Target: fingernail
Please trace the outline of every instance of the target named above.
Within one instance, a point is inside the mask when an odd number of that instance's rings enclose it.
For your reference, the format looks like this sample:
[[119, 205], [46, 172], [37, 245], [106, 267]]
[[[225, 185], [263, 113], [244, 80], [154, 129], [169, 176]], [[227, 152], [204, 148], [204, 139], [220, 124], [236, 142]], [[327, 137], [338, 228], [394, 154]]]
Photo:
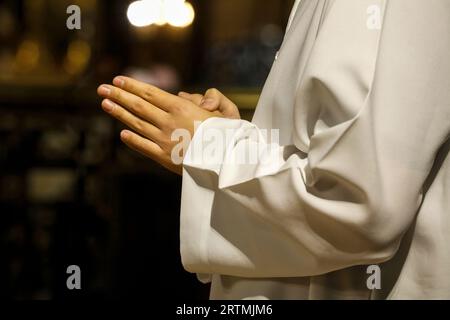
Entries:
[[177, 94], [180, 96], [188, 96], [189, 94], [185, 92], [182, 91]]
[[214, 104], [214, 100], [209, 98], [205, 98], [207, 99], [203, 99], [201, 102], [201, 105], [204, 106], [212, 106]]
[[121, 134], [121, 138], [123, 139], [127, 139], [130, 135], [128, 131], [122, 131]]
[[107, 99], [106, 98], [103, 102], [102, 106], [105, 111], [110, 113], [111, 112], [114, 110], [115, 106], [115, 104], [111, 101]]
[[109, 96], [111, 92], [111, 89], [108, 87], [104, 85], [103, 85], [99, 88], [99, 92], [102, 96], [103, 95]]
[[116, 85], [118, 87], [122, 88], [124, 86], [125, 82], [125, 80], [121, 77], [116, 77], [115, 79], [114, 77], [113, 84]]

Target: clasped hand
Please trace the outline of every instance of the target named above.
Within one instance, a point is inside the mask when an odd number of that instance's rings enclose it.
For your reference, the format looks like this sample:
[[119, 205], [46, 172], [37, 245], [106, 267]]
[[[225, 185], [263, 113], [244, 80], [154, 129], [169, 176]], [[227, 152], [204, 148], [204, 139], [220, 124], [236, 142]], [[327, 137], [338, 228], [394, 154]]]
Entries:
[[126, 77], [121, 76], [115, 78], [112, 85], [101, 85], [98, 89], [98, 94], [103, 97], [102, 106], [103, 110], [127, 126], [131, 130], [123, 130], [120, 135], [122, 141], [132, 149], [157, 162], [169, 170], [178, 174], [182, 174], [182, 165], [174, 163], [171, 156], [172, 150], [179, 141], [172, 141], [172, 133], [178, 129], [186, 129], [193, 136], [196, 128], [195, 124], [213, 117], [236, 119], [240, 118], [239, 112], [235, 104], [228, 99], [216, 89], [210, 89], [204, 95], [181, 92], [177, 96], [164, 91], [154, 86]]

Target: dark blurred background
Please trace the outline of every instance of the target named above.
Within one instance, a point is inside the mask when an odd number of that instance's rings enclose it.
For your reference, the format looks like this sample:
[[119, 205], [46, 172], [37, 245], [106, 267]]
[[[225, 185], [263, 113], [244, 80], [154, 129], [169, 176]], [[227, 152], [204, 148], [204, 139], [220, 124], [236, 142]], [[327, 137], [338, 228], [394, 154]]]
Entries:
[[[130, 5], [133, 1], [115, 0], [0, 0], [0, 297], [10, 299], [113, 299], [150, 297], [154, 292], [162, 298], [179, 299], [207, 299], [209, 287], [199, 283], [195, 276], [184, 271], [179, 256], [179, 214], [181, 179], [124, 147], [119, 140], [120, 125], [103, 114], [95, 89], [101, 83], [110, 82], [115, 75], [125, 74], [159, 86], [171, 92], [184, 91], [201, 92], [210, 87], [217, 87], [231, 98], [240, 108], [244, 118], [251, 118], [258, 96], [281, 42], [293, 0], [148, 0]], [[81, 268], [82, 290], [68, 290], [66, 286], [66, 267], [77, 264]], [[70, 15], [66, 11], [69, 5], [78, 5], [81, 10], [81, 30], [69, 30], [65, 24]]]

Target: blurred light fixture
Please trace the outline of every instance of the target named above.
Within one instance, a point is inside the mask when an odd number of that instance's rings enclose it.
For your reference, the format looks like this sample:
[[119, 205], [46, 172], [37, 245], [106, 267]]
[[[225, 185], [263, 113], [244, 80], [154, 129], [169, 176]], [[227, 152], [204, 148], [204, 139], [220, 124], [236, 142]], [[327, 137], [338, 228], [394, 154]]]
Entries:
[[154, 1], [146, 0], [142, 0], [140, 1], [136, 1], [131, 3], [128, 8], [127, 12], [127, 16], [130, 22], [134, 26], [139, 27], [143, 27], [148, 26], [154, 23], [159, 20], [161, 8], [160, 10], [159, 0]]
[[[165, 9], [165, 14], [167, 21], [171, 26], [178, 27], [186, 27], [192, 24], [195, 17], [195, 12], [193, 6], [189, 3], [184, 1], [175, 7], [169, 7], [169, 10]], [[177, 0], [166, 0], [166, 4], [171, 2], [175, 2]]]
[[39, 42], [32, 40], [24, 40], [20, 45], [16, 53], [15, 66], [18, 71], [30, 71], [34, 69], [38, 66], [41, 56], [41, 50]]
[[141, 0], [132, 2], [128, 7], [127, 16], [132, 25], [138, 27], [145, 27], [153, 24], [161, 26], [167, 24], [171, 25], [171, 26], [183, 28], [191, 25], [195, 17], [195, 12], [192, 5], [184, 0]]
[[74, 75], [81, 74], [85, 70], [89, 63], [91, 56], [91, 49], [90, 44], [86, 42], [81, 40], [75, 40], [70, 43], [68, 47], [66, 58], [64, 60], [64, 68], [69, 75]]

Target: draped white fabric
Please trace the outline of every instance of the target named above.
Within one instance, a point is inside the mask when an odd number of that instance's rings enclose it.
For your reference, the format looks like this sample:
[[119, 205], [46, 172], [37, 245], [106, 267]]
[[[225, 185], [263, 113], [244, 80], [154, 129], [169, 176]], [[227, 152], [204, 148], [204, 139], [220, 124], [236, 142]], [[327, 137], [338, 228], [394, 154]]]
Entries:
[[[448, 156], [450, 128], [450, 0], [305, 0], [297, 2], [277, 60], [274, 64], [261, 96], [253, 121], [213, 118], [206, 121], [197, 130], [184, 162], [181, 214], [181, 254], [184, 267], [190, 272], [212, 276], [211, 299], [265, 298], [270, 299], [367, 299], [450, 298], [450, 160]], [[205, 160], [210, 154], [191, 151], [200, 149], [210, 129], [232, 135], [219, 152], [222, 162]], [[381, 290], [368, 290], [367, 285], [367, 265], [381, 266]], [[224, 160], [235, 159], [256, 146], [265, 150], [255, 163], [238, 164]], [[263, 129], [280, 129], [279, 145], [269, 144], [262, 133]], [[378, 7], [382, 24], [379, 29], [368, 22]]]

